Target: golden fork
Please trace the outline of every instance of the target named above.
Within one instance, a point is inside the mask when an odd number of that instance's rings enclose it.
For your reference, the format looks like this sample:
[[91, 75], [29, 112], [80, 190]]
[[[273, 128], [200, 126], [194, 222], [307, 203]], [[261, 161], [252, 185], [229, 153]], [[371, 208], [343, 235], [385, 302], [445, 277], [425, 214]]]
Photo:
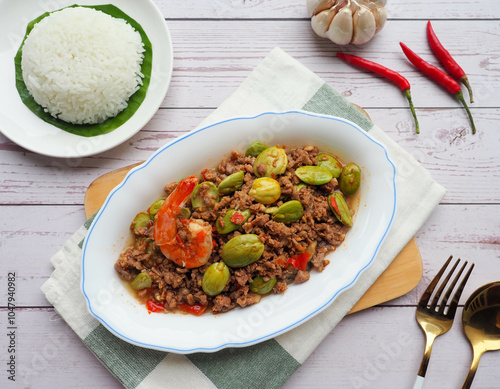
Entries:
[[[456, 289], [449, 304], [447, 303], [459, 280], [468, 262], [466, 261], [456, 275], [442, 298], [442, 294], [459, 263], [460, 259], [456, 261], [444, 279], [435, 293], [433, 293], [441, 278], [445, 272], [453, 257], [450, 256], [428, 287], [422, 296], [417, 307], [416, 314], [416, 319], [426, 336], [426, 341], [425, 350], [414, 386], [414, 389], [418, 389], [422, 388], [433, 344], [436, 337], [445, 333], [451, 328], [461, 294], [470, 275], [474, 266], [473, 262], [468, 271]], [[448, 309], [444, 312], [448, 305]]]

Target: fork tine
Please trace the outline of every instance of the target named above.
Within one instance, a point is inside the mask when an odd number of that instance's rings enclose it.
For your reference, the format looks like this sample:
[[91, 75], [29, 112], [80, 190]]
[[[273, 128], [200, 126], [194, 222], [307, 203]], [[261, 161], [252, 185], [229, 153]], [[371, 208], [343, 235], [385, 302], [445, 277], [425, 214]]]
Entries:
[[434, 289], [439, 281], [440, 278], [443, 274], [446, 268], [450, 262], [452, 258], [452, 254], [450, 256], [431, 282], [423, 294], [419, 302], [419, 306], [423, 308], [427, 308], [427, 305]]
[[435, 309], [438, 303], [442, 293], [444, 289], [448, 283], [451, 277], [458, 265], [460, 261], [460, 259], [458, 259], [455, 263], [451, 269], [447, 274], [444, 280], [441, 284], [433, 299], [432, 304], [431, 302], [430, 307], [433, 311]]
[[446, 307], [446, 305], [451, 294], [454, 288], [458, 283], [459, 279], [462, 274], [468, 263], [468, 261], [465, 261], [465, 262], [461, 268], [456, 275], [452, 282], [449, 286], [440, 304], [438, 312], [441, 314], [443, 313]]
[[454, 317], [458, 304], [461, 295], [467, 281], [474, 267], [474, 263], [472, 263], [470, 268], [469, 270], [462, 281], [453, 297], [449, 307], [449, 309], [447, 313], [447, 316]]

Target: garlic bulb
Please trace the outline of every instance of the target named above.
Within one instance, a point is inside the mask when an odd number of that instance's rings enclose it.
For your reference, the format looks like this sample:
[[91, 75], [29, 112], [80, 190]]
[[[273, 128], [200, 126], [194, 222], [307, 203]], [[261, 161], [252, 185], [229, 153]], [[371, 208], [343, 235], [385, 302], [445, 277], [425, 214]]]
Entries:
[[387, 18], [387, 14], [384, 6], [388, 0], [307, 0], [307, 8], [308, 12], [311, 17], [311, 25], [315, 33], [321, 37], [327, 38], [339, 45], [346, 45], [351, 43], [356, 45], [360, 45], [365, 43], [372, 39], [384, 26]]

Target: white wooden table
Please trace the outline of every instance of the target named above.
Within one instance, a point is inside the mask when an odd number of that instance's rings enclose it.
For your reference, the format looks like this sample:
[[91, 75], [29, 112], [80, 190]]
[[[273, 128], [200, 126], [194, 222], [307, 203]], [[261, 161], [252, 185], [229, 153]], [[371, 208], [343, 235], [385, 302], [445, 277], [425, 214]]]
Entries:
[[[163, 106], [146, 127], [130, 140], [110, 151], [92, 157], [79, 159], [53, 159], [27, 152], [0, 135], [0, 264], [0, 332], [5, 333], [7, 325], [7, 276], [9, 271], [16, 271], [17, 323], [17, 383], [7, 381], [6, 367], [8, 338], [3, 334], [0, 343], [0, 387], [120, 388], [120, 384], [99, 362], [54, 311], [41, 292], [40, 287], [53, 271], [49, 259], [84, 221], [83, 201], [86, 188], [98, 176], [123, 166], [143, 160], [162, 144], [192, 129], [227, 98], [272, 48], [279, 46], [315, 72], [350, 101], [363, 106], [375, 122], [428, 169], [436, 180], [448, 189], [447, 195], [416, 237], [424, 262], [424, 277], [416, 289], [401, 298], [345, 318], [286, 384], [284, 388], [412, 388], [424, 347], [424, 337], [414, 319], [416, 303], [426, 286], [450, 254], [476, 262], [476, 266], [461, 300], [461, 306], [472, 291], [485, 283], [500, 279], [500, 12], [497, 0], [472, 0], [460, 2], [448, 0], [388, 1], [389, 20], [381, 33], [369, 44], [348, 50], [402, 72], [409, 79], [421, 127], [421, 136], [414, 135], [412, 118], [405, 99], [397, 88], [385, 81], [340, 62], [334, 55], [336, 46], [313, 35], [305, 8], [305, 0], [274, 1], [268, 0], [157, 0], [172, 34], [175, 55], [173, 79]], [[436, 62], [427, 44], [425, 30], [426, 20], [432, 20], [434, 28], [443, 43], [467, 72], [475, 93], [475, 102], [471, 108], [479, 133], [471, 135], [468, 119], [457, 101], [414, 69], [405, 59], [397, 44], [402, 41], [431, 62]], [[473, 354], [461, 329], [461, 307], [452, 330], [436, 340], [426, 380], [426, 388], [459, 388], [465, 376]], [[500, 352], [484, 354], [475, 381], [474, 388], [500, 388]]]

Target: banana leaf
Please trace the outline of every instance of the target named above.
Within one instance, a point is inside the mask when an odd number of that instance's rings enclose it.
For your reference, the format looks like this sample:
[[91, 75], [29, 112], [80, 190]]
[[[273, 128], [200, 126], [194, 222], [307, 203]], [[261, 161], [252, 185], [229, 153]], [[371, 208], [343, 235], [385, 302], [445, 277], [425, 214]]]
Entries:
[[[22, 50], [24, 42], [36, 23], [51, 14], [47, 12], [43, 14], [29, 23], [22, 43], [15, 57], [16, 87], [23, 103], [35, 114], [44, 121], [53, 125], [63, 130], [79, 136], [91, 137], [108, 133], [119, 127], [132, 117], [144, 100], [150, 83], [151, 77], [153, 56], [152, 45], [141, 25], [122, 11], [113, 5], [107, 4], [108, 5], [85, 6], [86, 7], [101, 11], [113, 17], [123, 19], [129, 23], [141, 36], [145, 51], [141, 71], [144, 76], [142, 86], [129, 98], [127, 107], [116, 116], [108, 119], [100, 124], [83, 124], [79, 125], [66, 122], [59, 119], [55, 118], [36, 102], [29, 92], [24, 82], [21, 68]], [[69, 7], [77, 7], [80, 5], [73, 5]]]

